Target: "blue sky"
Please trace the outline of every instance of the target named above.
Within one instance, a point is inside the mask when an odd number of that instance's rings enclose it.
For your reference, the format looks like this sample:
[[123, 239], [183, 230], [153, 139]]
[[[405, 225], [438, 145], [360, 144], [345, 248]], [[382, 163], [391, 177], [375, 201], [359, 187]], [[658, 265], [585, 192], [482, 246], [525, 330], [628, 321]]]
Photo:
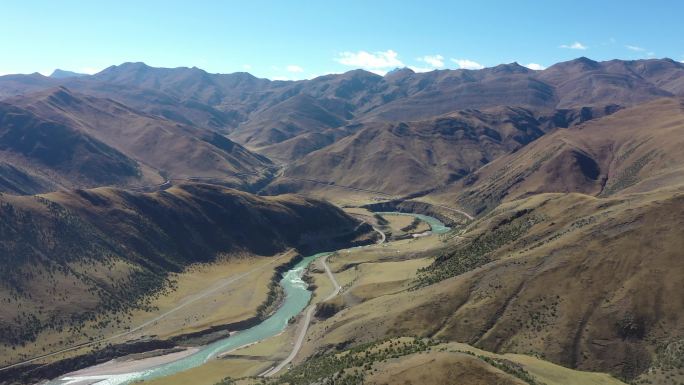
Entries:
[[147, 0], [125, 1], [53, 1], [9, 0], [0, 3], [0, 73], [49, 73], [56, 68], [92, 73], [111, 65], [131, 61], [143, 61], [150, 65], [167, 67], [196, 66], [211, 72], [247, 71], [261, 77], [284, 79], [298, 79], [362, 68], [382, 73], [395, 67], [408, 66], [421, 71], [437, 68], [478, 68], [516, 61], [534, 68], [546, 67], [556, 62], [584, 56], [597, 60], [669, 57], [680, 61], [684, 60], [684, 2], [675, 0], [665, 1], [598, 0], [590, 1], [386, 1], [382, 0], [314, 1], [165, 1]]

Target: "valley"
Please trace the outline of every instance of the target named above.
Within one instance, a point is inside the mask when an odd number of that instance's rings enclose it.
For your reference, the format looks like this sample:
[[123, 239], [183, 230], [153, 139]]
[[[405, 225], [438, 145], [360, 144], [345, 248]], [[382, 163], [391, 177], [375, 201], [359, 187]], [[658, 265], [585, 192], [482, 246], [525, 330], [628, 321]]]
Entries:
[[111, 66], [91, 76], [67, 73], [0, 76], [0, 304], [0, 384], [94, 385], [156, 384], [431, 384], [461, 378], [468, 384], [562, 385], [679, 384], [684, 381], [684, 306], [681, 289], [684, 212], [684, 64], [670, 59], [596, 61], [582, 57], [534, 70], [513, 62], [480, 69], [439, 69], [423, 72], [401, 67], [382, 75], [360, 69], [295, 81], [267, 80], [246, 73], [216, 74], [195, 67], [159, 68], [136, 62]]

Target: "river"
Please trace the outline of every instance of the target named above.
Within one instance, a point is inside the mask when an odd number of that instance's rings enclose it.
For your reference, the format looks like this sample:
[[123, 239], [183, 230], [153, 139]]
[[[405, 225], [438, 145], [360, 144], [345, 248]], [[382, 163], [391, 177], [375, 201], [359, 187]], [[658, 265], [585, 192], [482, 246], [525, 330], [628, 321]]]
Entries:
[[[94, 376], [80, 375], [66, 375], [55, 380], [48, 382], [47, 385], [88, 384], [107, 385], [124, 385], [137, 381], [148, 380], [163, 377], [199, 366], [219, 355], [279, 334], [286, 328], [290, 319], [298, 315], [308, 304], [312, 294], [308, 289], [307, 285], [302, 279], [304, 271], [311, 262], [320, 257], [329, 253], [320, 253], [305, 257], [290, 270], [285, 273], [280, 283], [284, 290], [285, 296], [284, 301], [275, 313], [254, 327], [238, 332], [231, 336], [199, 348], [196, 352], [183, 358], [145, 370], [120, 374], [106, 374]], [[418, 218], [428, 223], [433, 234], [443, 233], [451, 229], [435, 218], [418, 214], [384, 212], [380, 215], [410, 215]]]

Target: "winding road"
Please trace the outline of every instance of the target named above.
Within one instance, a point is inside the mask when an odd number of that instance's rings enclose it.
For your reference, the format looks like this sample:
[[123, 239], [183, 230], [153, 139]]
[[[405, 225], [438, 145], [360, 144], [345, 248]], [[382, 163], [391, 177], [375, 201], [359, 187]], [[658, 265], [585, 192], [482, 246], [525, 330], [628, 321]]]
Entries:
[[[311, 304], [306, 310], [302, 326], [300, 328], [296, 341], [290, 354], [286, 359], [276, 366], [268, 370], [259, 376], [270, 377], [276, 374], [290, 363], [296, 356], [300, 350], [309, 327], [317, 304]], [[333, 292], [322, 301], [320, 302], [325, 302], [330, 300], [337, 296], [341, 290], [341, 287], [337, 281], [328, 264], [327, 263], [327, 258], [331, 255], [326, 255], [320, 260], [334, 288]], [[373, 227], [374, 230], [380, 234], [382, 238], [380, 240], [377, 244], [383, 244], [386, 240], [385, 234], [377, 228]]]
[[[290, 363], [296, 356], [300, 350], [307, 332], [310, 325], [313, 314], [316, 308], [316, 304], [310, 304], [306, 311], [302, 326], [300, 328], [296, 341], [290, 354], [286, 359], [276, 366], [261, 374], [261, 376], [270, 377], [276, 374]], [[327, 263], [328, 254], [321, 259], [321, 261], [327, 274], [333, 285], [334, 291], [321, 302], [327, 301], [335, 297], [339, 294], [341, 287], [335, 278]]]
[[378, 244], [382, 244], [386, 242], [386, 237], [385, 233], [378, 229], [379, 228], [373, 227], [373, 230], [380, 234], [381, 235], [381, 239], [376, 243]]
[[[119, 374], [102, 373], [97, 379], [103, 380], [99, 384], [121, 385], [143, 380], [159, 378], [197, 367], [223, 353], [264, 340], [282, 332], [287, 325], [288, 321], [299, 314], [304, 315], [295, 332], [296, 336], [292, 349], [288, 357], [277, 365], [261, 374], [260, 376], [269, 377], [277, 374], [284, 368], [288, 367], [300, 352], [315, 312], [316, 304], [310, 304], [311, 293], [301, 279], [303, 271], [311, 261], [319, 259], [333, 287], [332, 292], [321, 301], [328, 301], [339, 295], [341, 288], [327, 263], [328, 258], [333, 253], [319, 253], [306, 257], [286, 273], [281, 283], [286, 293], [286, 300], [274, 314], [257, 325], [231, 336], [197, 348], [198, 350], [188, 356], [147, 369]], [[94, 379], [93, 377], [67, 376], [53, 380], [48, 384], [63, 385], [71, 383], [75, 380]], [[268, 264], [263, 265], [230, 278], [223, 285], [237, 281], [252, 272]], [[436, 235], [450, 229], [442, 225]], [[185, 306], [185, 302], [169, 312]], [[426, 217], [440, 223], [436, 218]], [[204, 295], [206, 291], [197, 296]]]

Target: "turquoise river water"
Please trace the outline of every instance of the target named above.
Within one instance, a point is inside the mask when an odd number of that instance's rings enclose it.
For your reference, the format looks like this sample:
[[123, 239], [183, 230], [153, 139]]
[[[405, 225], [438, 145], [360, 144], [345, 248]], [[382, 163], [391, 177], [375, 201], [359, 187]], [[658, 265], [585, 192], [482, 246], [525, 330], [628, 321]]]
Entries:
[[[108, 374], [89, 376], [73, 375], [75, 376], [66, 375], [56, 380], [51, 381], [46, 385], [55, 385], [80, 384], [87, 383], [101, 385], [123, 385], [138, 381], [159, 378], [190, 369], [201, 365], [221, 354], [254, 343], [281, 333], [287, 326], [290, 319], [296, 316], [307, 307], [312, 294], [307, 288], [307, 284], [302, 279], [305, 268], [314, 260], [329, 253], [319, 253], [305, 258], [285, 273], [280, 283], [284, 290], [285, 296], [284, 301], [275, 313], [254, 327], [238, 332], [233, 335], [202, 347], [197, 352], [178, 360], [145, 370], [121, 374]], [[416, 217], [428, 223], [433, 234], [443, 233], [451, 229], [433, 217], [423, 215], [393, 212], [384, 212], [380, 215], [408, 215]]]

